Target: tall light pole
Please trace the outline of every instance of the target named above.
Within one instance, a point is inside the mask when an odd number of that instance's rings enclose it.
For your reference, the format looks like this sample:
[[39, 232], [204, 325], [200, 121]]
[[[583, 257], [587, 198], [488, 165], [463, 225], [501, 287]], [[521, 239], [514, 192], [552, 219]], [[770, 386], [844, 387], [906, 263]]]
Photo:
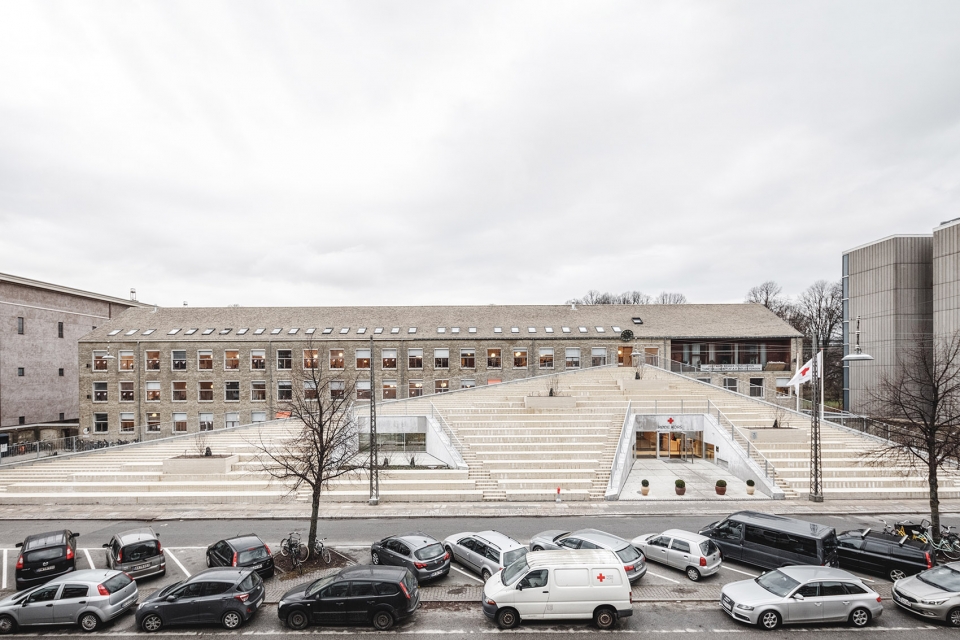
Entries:
[[820, 400], [820, 389], [818, 363], [818, 354], [819, 348], [818, 337], [814, 331], [813, 340], [813, 352], [811, 381], [812, 389], [813, 403], [811, 408], [810, 461], [809, 500], [815, 502], [823, 502], [822, 487], [820, 425], [820, 412], [819, 408]]
[[370, 465], [369, 473], [370, 485], [369, 505], [377, 505], [379, 502], [379, 481], [377, 461], [378, 457], [377, 427], [376, 420], [376, 393], [374, 361], [374, 350], [373, 333], [370, 336], [370, 357], [369, 361], [370, 371]]

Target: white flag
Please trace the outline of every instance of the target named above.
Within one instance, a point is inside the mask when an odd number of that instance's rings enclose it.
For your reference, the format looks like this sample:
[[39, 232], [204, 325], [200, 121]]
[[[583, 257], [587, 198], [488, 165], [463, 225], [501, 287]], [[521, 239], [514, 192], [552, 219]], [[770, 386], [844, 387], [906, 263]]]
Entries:
[[[789, 382], [787, 386], [795, 386], [799, 388], [800, 384], [811, 381], [812, 376], [813, 360], [812, 358], [800, 368]], [[823, 368], [822, 351], [817, 353], [817, 367], [819, 375], [822, 377], [823, 373]]]

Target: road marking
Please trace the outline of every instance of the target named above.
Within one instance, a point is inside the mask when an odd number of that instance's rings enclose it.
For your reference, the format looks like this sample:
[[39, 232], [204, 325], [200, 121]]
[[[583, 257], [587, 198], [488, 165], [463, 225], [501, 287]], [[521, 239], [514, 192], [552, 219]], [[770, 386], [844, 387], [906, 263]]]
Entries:
[[755, 574], [744, 571], [730, 567], [726, 565], [722, 565], [722, 568], [752, 577], [758, 577], [758, 574]]
[[3, 548], [3, 558], [2, 577], [2, 581], [0, 581], [0, 588], [5, 589], [7, 588], [7, 572], [8, 550]]
[[482, 580], [456, 567], [451, 565], [451, 568], [456, 571], [471, 579], [476, 581], [482, 584], [486, 584]]
[[91, 569], [95, 569], [98, 567], [96, 567], [92, 558], [87, 548], [83, 548], [82, 550], [84, 553], [89, 564]]
[[171, 551], [169, 547], [165, 547], [164, 550], [166, 555], [171, 558], [186, 576], [187, 578], [192, 577], [190, 573]]
[[193, 546], [195, 547], [187, 546], [175, 546], [171, 547], [164, 545], [163, 549], [186, 550], [206, 550], [208, 547], [203, 546], [199, 547]]
[[659, 574], [652, 571], [651, 572], [648, 568], [647, 575], [651, 575], [680, 585], [680, 581]]

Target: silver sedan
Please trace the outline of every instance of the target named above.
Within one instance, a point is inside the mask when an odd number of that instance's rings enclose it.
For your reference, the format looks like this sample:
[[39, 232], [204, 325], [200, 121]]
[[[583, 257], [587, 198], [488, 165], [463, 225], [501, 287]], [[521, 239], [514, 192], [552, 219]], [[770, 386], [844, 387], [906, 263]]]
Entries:
[[942, 620], [954, 627], [960, 627], [960, 562], [954, 562], [932, 568], [912, 576], [895, 581], [892, 592], [893, 600], [898, 606], [923, 617]]
[[720, 604], [723, 610], [736, 620], [757, 625], [768, 630], [776, 629], [782, 624], [833, 622], [846, 621], [856, 627], [863, 627], [882, 614], [881, 597], [854, 575], [839, 569], [817, 566], [791, 566], [766, 573], [755, 579], [729, 583], [722, 588]]

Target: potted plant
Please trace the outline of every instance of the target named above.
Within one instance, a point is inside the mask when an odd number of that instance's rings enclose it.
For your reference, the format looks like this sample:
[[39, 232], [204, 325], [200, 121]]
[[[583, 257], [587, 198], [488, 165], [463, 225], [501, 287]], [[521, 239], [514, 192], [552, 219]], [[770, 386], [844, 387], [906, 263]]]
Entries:
[[727, 484], [725, 480], [721, 479], [716, 482], [715, 488], [717, 495], [725, 495], [726, 489]]
[[685, 481], [681, 479], [677, 479], [675, 482], [675, 491], [677, 495], [681, 496], [685, 494]]
[[640, 493], [644, 496], [648, 495], [649, 491], [649, 482], [646, 478], [641, 481], [641, 488]]
[[746, 490], [748, 495], [753, 495], [755, 490], [755, 483], [752, 479], [748, 479], [747, 481], [746, 479]]

